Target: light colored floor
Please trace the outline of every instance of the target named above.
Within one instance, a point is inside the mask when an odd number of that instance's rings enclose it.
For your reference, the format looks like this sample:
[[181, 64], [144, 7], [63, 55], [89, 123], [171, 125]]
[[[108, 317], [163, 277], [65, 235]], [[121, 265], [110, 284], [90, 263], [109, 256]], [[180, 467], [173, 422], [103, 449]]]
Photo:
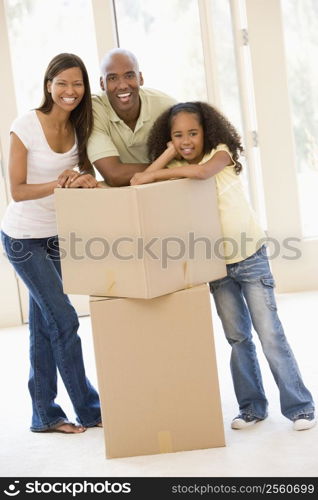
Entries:
[[[106, 459], [104, 453], [103, 429], [88, 429], [83, 435], [43, 434], [32, 433], [28, 429], [30, 418], [30, 404], [27, 389], [28, 363], [28, 326], [0, 330], [0, 370], [1, 392], [0, 461], [1, 476], [18, 477], [44, 476], [105, 477], [201, 477], [318, 477], [318, 426], [308, 431], [298, 432], [292, 430], [292, 424], [280, 414], [278, 392], [263, 356], [257, 344], [266, 392], [270, 405], [269, 419], [243, 431], [230, 430], [230, 421], [238, 413], [228, 366], [230, 349], [224, 338], [220, 324], [212, 304], [220, 386], [227, 447], [211, 449], [117, 459]], [[305, 383], [312, 392], [315, 400], [318, 401], [317, 325], [318, 291], [298, 294], [283, 294], [277, 296], [279, 311], [287, 336], [297, 358]], [[87, 373], [92, 382], [96, 385], [96, 376], [89, 316], [80, 320], [80, 334], [82, 339]], [[59, 400], [68, 416], [72, 418], [72, 410], [67, 396], [61, 384]]]

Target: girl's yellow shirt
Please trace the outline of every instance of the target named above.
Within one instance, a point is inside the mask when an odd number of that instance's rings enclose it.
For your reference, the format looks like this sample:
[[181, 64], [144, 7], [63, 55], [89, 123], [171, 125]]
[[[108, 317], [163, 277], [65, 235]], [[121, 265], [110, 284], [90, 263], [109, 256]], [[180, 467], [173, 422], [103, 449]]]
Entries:
[[[218, 205], [224, 241], [224, 256], [227, 264], [230, 264], [242, 261], [254, 254], [266, 241], [266, 235], [259, 223], [255, 213], [250, 205], [245, 193], [243, 184], [240, 175], [237, 175], [234, 168], [235, 163], [229, 150], [225, 144], [219, 144], [217, 147], [203, 157], [200, 164], [207, 162], [217, 151], [226, 151], [230, 156], [233, 163], [214, 176], [216, 185]], [[186, 160], [174, 160], [166, 166], [169, 168], [186, 164]]]

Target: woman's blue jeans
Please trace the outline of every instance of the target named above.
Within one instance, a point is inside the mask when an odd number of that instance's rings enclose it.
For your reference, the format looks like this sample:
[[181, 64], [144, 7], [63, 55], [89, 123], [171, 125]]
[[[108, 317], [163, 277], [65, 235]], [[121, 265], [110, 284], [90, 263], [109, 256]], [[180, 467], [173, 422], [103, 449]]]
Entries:
[[236, 397], [238, 401], [240, 412], [262, 419], [266, 417], [268, 404], [263, 386], [261, 373], [252, 336], [252, 325], [258, 334], [263, 350], [280, 393], [280, 399], [281, 411], [284, 416], [292, 420], [301, 414], [314, 412], [314, 403], [310, 393], [304, 384], [294, 356], [285, 336], [282, 325], [277, 314], [277, 308], [274, 293], [274, 280], [270, 270], [265, 245], [252, 256], [240, 262], [227, 265], [227, 277], [210, 282], [210, 289], [213, 295], [217, 311], [222, 323], [227, 340], [232, 347], [230, 365]]
[[77, 315], [67, 296], [63, 292], [58, 242], [57, 237], [30, 239], [14, 239], [1, 232], [3, 246], [9, 260], [29, 290], [30, 367], [30, 372], [28, 386], [32, 401], [32, 431], [44, 431], [68, 420], [63, 410], [55, 401], [57, 394], [57, 369], [60, 374], [72, 403], [78, 421], [82, 426], [92, 427], [101, 421], [100, 403], [98, 394], [85, 375], [85, 371], [80, 338], [77, 333], [79, 324]]

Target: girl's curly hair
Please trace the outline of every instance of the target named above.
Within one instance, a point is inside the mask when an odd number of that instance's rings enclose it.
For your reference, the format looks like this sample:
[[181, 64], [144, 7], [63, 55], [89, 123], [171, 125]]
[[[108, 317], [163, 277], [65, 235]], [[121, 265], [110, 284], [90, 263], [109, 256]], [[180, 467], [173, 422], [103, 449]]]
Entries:
[[242, 171], [242, 166], [238, 159], [240, 154], [243, 150], [240, 137], [233, 125], [216, 109], [207, 103], [199, 102], [191, 102], [179, 103], [173, 106], [161, 114], [154, 123], [148, 137], [147, 144], [150, 161], [153, 161], [161, 155], [167, 148], [167, 144], [171, 139], [171, 130], [172, 120], [178, 113], [183, 112], [192, 113], [196, 115], [204, 131], [204, 154], [208, 154], [211, 150], [215, 148], [220, 144], [226, 144], [231, 152], [235, 164], [234, 168], [237, 175]]

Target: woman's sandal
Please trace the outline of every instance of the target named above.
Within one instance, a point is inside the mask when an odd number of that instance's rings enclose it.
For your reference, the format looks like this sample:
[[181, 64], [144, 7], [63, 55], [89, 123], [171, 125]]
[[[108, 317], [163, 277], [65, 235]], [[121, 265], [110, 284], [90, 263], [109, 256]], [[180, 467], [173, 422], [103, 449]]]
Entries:
[[77, 424], [63, 422], [54, 427], [48, 429], [42, 432], [51, 432], [49, 433], [56, 432], [66, 434], [77, 434], [82, 433], [86, 431], [86, 427], [84, 427], [80, 425], [75, 425]]

